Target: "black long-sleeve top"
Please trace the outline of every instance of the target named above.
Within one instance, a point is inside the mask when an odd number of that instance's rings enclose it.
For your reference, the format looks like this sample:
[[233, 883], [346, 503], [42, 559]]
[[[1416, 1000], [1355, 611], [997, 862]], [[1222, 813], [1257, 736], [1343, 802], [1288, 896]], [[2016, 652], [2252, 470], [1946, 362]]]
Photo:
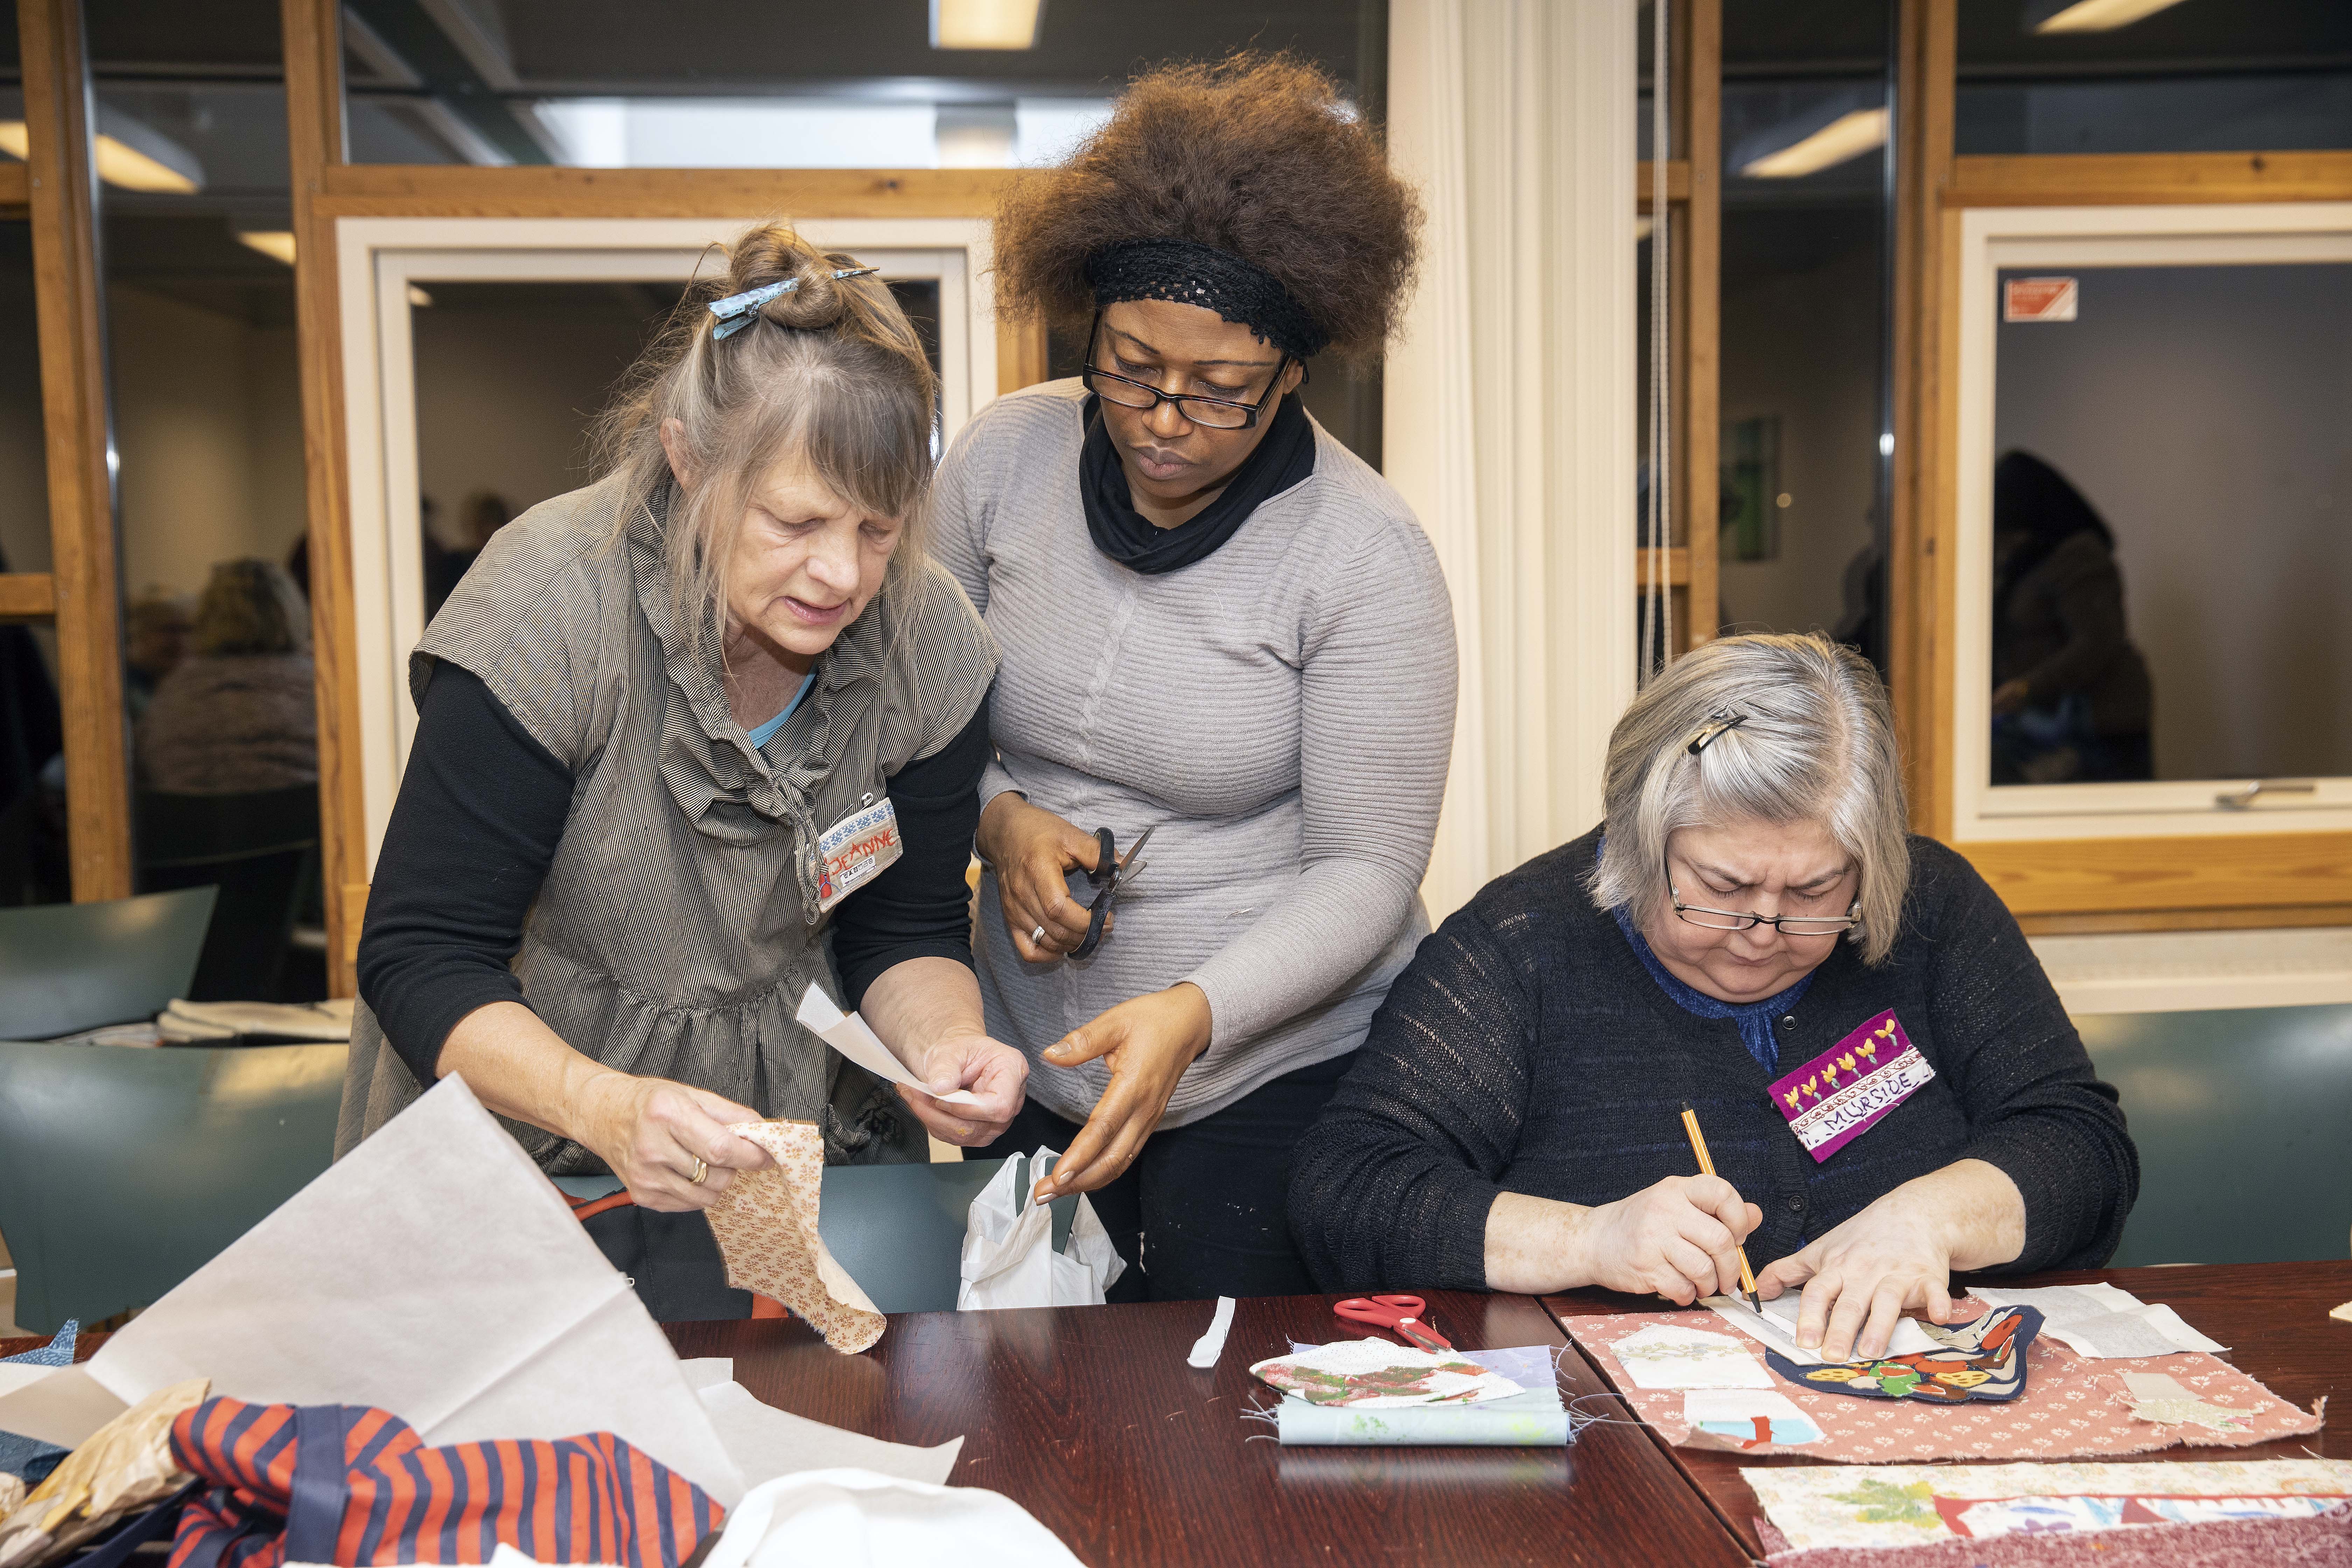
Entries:
[[1312, 1275], [1327, 1291], [1422, 1286], [1485, 1289], [1484, 1239], [1488, 1209], [1507, 1190], [1591, 1206], [1696, 1170], [1679, 1117], [1685, 1101], [1697, 1110], [1717, 1171], [1764, 1213], [1746, 1248], [1758, 1267], [1798, 1250], [1896, 1185], [1968, 1157], [1988, 1161], [2011, 1176], [2025, 1202], [2026, 1244], [2008, 1271], [2100, 1266], [2114, 1251], [2137, 1190], [2138, 1165], [2114, 1089], [2097, 1079], [2077, 1034], [2011, 914], [1962, 857], [1930, 840], [1914, 837], [1904, 929], [1887, 960], [1872, 969], [1842, 940], [1788, 1015], [1774, 1021], [1782, 1070], [1811, 1060], [1888, 1008], [1937, 1075], [1872, 1127], [1817, 1164], [1766, 1094], [1772, 1075], [1744, 1047], [1733, 1020], [1702, 1018], [1676, 1007], [1647, 971], [1610, 913], [1593, 906], [1582, 885], [1596, 855], [1597, 830], [1496, 879], [1428, 939], [1391, 989], [1337, 1093], [1298, 1146], [1289, 1196], [1290, 1223]]
[[[524, 921], [555, 854], [570, 811], [574, 784], [572, 773], [513, 717], [473, 672], [443, 659], [427, 688], [410, 758], [380, 855], [358, 955], [359, 988], [393, 1047], [422, 1082], [430, 1084], [446, 1035], [466, 1015], [491, 1002], [530, 1002], [509, 965], [520, 945]], [[980, 810], [979, 782], [991, 753], [984, 700], [965, 729], [943, 749], [887, 776], [904, 849], [900, 859], [847, 898], [833, 912], [834, 956], [850, 1009], [885, 970], [914, 957], [944, 956], [971, 965], [967, 865]]]

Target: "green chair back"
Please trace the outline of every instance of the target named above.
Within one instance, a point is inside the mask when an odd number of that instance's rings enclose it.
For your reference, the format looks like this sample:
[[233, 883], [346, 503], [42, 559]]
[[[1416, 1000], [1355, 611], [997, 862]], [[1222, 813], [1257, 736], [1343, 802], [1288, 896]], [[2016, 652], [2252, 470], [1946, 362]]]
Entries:
[[[971, 1203], [1005, 1163], [1003, 1159], [922, 1163], [831, 1166], [823, 1171], [819, 1229], [827, 1250], [883, 1312], [955, 1311], [961, 1281], [961, 1254]], [[1078, 1201], [1075, 1195], [1053, 1201], [1052, 1246], [1066, 1246]]]
[[196, 1001], [278, 1001], [298, 913], [316, 871], [319, 837], [319, 791], [312, 783], [280, 789], [243, 794], [190, 795], [140, 791], [135, 798], [140, 889], [146, 893], [213, 885], [220, 890], [197, 968], [184, 994]]
[[2116, 1087], [2140, 1159], [2142, 1185], [2114, 1266], [2343, 1259], [2352, 1227], [2352, 1005], [2086, 1016], [2074, 1020], [2101, 1077]]
[[348, 1047], [342, 1044], [238, 1047], [140, 1047], [0, 1042], [0, 1231], [17, 1270], [15, 1318], [26, 1331], [52, 1332], [68, 1317], [89, 1322], [154, 1302], [329, 1166]]
[[0, 910], [0, 1039], [44, 1039], [103, 1026], [153, 1018], [175, 997], [187, 996], [217, 897], [215, 888], [202, 887], [110, 901]]

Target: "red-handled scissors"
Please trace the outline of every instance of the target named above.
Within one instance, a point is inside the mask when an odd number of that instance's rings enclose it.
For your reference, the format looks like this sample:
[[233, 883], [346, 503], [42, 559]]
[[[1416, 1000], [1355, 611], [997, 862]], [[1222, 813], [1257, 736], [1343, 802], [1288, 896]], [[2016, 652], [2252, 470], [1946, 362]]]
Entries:
[[1425, 1310], [1424, 1299], [1410, 1295], [1393, 1294], [1345, 1300], [1335, 1304], [1335, 1314], [1342, 1319], [1388, 1329], [1423, 1350], [1452, 1352], [1454, 1346], [1421, 1319]]

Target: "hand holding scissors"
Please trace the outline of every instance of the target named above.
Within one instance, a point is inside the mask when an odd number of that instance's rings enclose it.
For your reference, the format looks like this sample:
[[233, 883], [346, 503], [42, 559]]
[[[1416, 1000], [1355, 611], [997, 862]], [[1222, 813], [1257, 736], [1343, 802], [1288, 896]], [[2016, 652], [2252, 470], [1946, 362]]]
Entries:
[[1095, 830], [1098, 847], [1097, 868], [1087, 875], [1098, 889], [1091, 901], [1087, 932], [1069, 956], [1081, 960], [1090, 957], [1098, 947], [1118, 894], [1123, 886], [1143, 871], [1147, 863], [1140, 858], [1142, 850], [1156, 829], [1156, 824], [1146, 829], [1123, 858], [1117, 855], [1115, 837], [1108, 826]]
[[1344, 1320], [1373, 1325], [1391, 1331], [1415, 1346], [1432, 1352], [1452, 1352], [1454, 1345], [1422, 1320], [1425, 1308], [1424, 1299], [1413, 1295], [1390, 1294], [1345, 1300], [1334, 1305], [1335, 1314]]

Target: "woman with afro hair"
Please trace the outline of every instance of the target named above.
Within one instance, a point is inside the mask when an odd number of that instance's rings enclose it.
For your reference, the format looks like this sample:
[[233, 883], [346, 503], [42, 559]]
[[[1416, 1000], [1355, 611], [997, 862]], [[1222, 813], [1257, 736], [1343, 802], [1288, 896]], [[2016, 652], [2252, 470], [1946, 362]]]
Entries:
[[[985, 866], [976, 953], [990, 1033], [1031, 1058], [1028, 1105], [990, 1152], [1065, 1151], [1040, 1195], [1087, 1191], [1130, 1268], [1113, 1300], [1284, 1294], [1312, 1289], [1284, 1219], [1290, 1152], [1335, 1087], [1390, 985], [1430, 927], [1418, 900], [1444, 786], [1456, 698], [1449, 599], [1433, 552], [1403, 500], [1300, 407], [1309, 362], [1327, 350], [1360, 359], [1379, 353], [1397, 321], [1414, 268], [1419, 205], [1331, 79], [1296, 59], [1246, 56], [1146, 74], [1069, 160], [1015, 188], [995, 227], [1000, 309], [1086, 334], [1083, 374], [1002, 398], [972, 421], [945, 458], [937, 490], [938, 552], [981, 612], [1001, 651], [978, 847]], [[1122, 858], [1150, 831], [1149, 871], [1118, 890], [1116, 919], [1089, 941], [1101, 828]]]

